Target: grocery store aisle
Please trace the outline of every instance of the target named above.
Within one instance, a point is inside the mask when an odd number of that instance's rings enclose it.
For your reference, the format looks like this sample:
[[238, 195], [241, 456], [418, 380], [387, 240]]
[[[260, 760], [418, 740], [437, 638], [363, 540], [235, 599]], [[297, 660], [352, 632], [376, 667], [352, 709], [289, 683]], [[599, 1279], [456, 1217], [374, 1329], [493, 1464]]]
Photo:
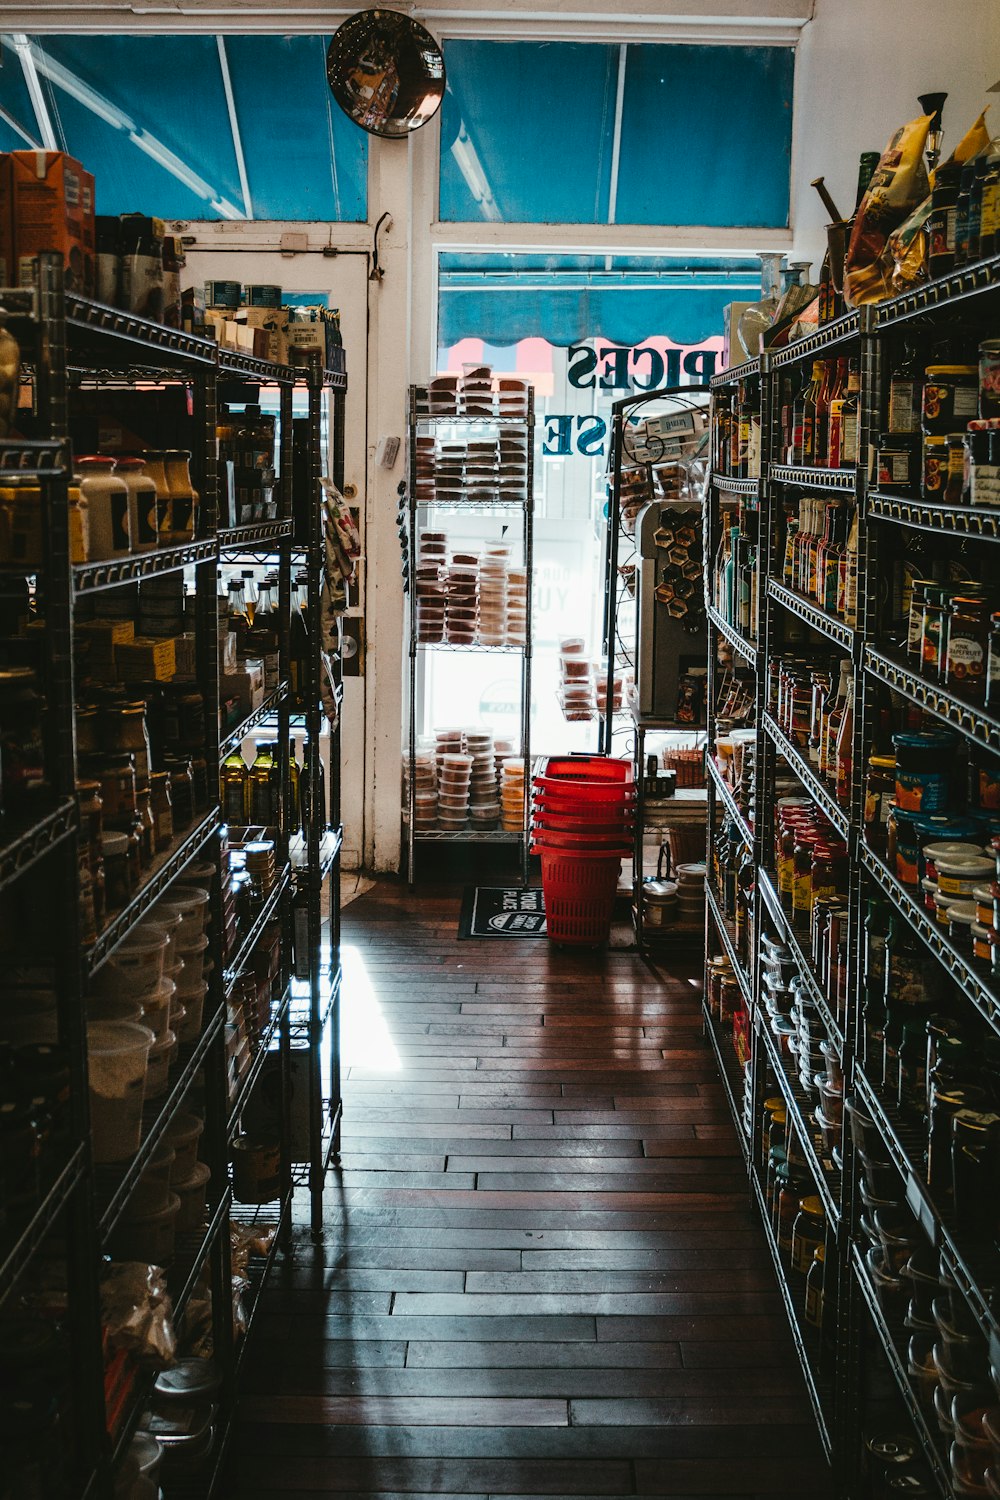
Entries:
[[746, 1181], [711, 1054], [701, 1039], [698, 989], [687, 971], [654, 975], [632, 955], [555, 952], [542, 940], [456, 941], [460, 891], [406, 889], [386, 882], [356, 901], [345, 915], [345, 1050], [348, 1056], [343, 1170], [329, 1185], [328, 1234], [320, 1251], [300, 1243], [293, 1267], [270, 1284], [249, 1354], [230, 1491], [244, 1500], [313, 1495], [574, 1496], [714, 1496], [737, 1500], [827, 1495], [825, 1469], [766, 1249], [748, 1206]]

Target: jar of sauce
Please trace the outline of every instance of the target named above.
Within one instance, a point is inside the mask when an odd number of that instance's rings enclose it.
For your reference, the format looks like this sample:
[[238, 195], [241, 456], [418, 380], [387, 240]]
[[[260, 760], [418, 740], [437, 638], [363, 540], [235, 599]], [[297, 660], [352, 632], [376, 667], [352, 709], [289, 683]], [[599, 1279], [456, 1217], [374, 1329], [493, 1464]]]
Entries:
[[974, 703], [984, 703], [986, 695], [986, 677], [990, 635], [990, 619], [988, 603], [985, 599], [960, 595], [951, 600], [950, 604], [944, 679], [947, 688], [961, 698]]
[[922, 446], [922, 481], [921, 492], [923, 500], [928, 503], [942, 503], [944, 498], [948, 463], [948, 451], [947, 438], [943, 436], [925, 435]]
[[865, 790], [864, 817], [865, 835], [870, 845], [877, 850], [885, 849], [889, 809], [895, 795], [895, 760], [893, 756], [871, 755], [869, 759]]
[[820, 1197], [811, 1195], [801, 1198], [792, 1229], [790, 1262], [793, 1270], [806, 1277], [812, 1267], [815, 1251], [823, 1247], [825, 1240], [825, 1216]]
[[157, 524], [157, 542], [160, 547], [172, 546], [172, 520], [171, 495], [166, 473], [164, 452], [155, 450], [147, 450], [143, 455], [143, 473], [153, 482], [156, 492]]
[[156, 548], [158, 539], [157, 526], [157, 496], [155, 483], [145, 468], [144, 460], [139, 457], [122, 457], [117, 460], [116, 474], [126, 484], [130, 534], [133, 552], [144, 552]]
[[915, 470], [918, 439], [883, 433], [878, 440], [876, 463], [877, 489], [885, 491], [912, 491], [915, 486]]
[[80, 493], [88, 508], [90, 557], [94, 562], [128, 556], [132, 550], [128, 488], [124, 480], [115, 475], [115, 459], [101, 455], [95, 455], [77, 459]]
[[977, 414], [979, 378], [978, 366], [961, 364], [935, 364], [926, 366], [922, 403], [922, 430], [925, 435], [944, 436], [964, 428]]

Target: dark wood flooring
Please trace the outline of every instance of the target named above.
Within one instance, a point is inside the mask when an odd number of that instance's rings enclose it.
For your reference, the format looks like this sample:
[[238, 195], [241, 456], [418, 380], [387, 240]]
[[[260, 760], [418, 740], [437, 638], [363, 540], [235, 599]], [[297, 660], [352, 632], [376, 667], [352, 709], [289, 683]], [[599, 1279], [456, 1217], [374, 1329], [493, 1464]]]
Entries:
[[316, 1249], [303, 1242], [266, 1290], [248, 1356], [229, 1486], [240, 1497], [439, 1495], [464, 1500], [643, 1495], [750, 1500], [827, 1496], [828, 1480], [769, 1260], [748, 1204], [744, 1173], [710, 1052], [702, 1040], [697, 985], [688, 968], [654, 975], [630, 953], [573, 954], [534, 940], [456, 941], [459, 895], [384, 884], [345, 912], [344, 1047], [348, 1063], [342, 1168], [329, 1182], [326, 1243]]

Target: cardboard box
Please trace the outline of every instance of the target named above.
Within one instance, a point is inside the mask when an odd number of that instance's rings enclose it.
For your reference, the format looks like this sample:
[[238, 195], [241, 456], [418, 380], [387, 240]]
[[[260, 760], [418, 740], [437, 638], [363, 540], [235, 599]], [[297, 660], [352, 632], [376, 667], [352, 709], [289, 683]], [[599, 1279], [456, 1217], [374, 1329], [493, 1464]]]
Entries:
[[117, 646], [115, 652], [116, 665], [119, 679], [123, 681], [167, 681], [174, 677], [176, 669], [175, 637], [137, 637], [130, 643]]
[[17, 151], [10, 153], [6, 186], [0, 181], [0, 222], [8, 212], [11, 220], [16, 281], [24, 286], [33, 282], [31, 260], [42, 251], [60, 252], [65, 260], [66, 289], [87, 296], [93, 295], [95, 284], [95, 248], [94, 177], [65, 152]]
[[286, 364], [288, 360], [288, 309], [281, 309], [248, 307], [240, 310], [239, 320], [255, 331], [255, 356], [275, 363]]
[[220, 693], [223, 700], [232, 699], [240, 704], [240, 718], [245, 718], [263, 703], [264, 695], [264, 676], [263, 661], [249, 658], [243, 664], [243, 669], [231, 674], [223, 674], [220, 679]]

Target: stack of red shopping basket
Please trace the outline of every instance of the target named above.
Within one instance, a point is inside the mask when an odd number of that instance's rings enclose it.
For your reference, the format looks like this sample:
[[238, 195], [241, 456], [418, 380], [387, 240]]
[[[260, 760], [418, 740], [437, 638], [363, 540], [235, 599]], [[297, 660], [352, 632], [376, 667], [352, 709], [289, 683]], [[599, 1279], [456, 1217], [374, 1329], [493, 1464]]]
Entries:
[[608, 941], [622, 860], [632, 853], [634, 794], [631, 763], [596, 755], [548, 759], [533, 779], [532, 810], [532, 852], [540, 854], [548, 938], [556, 944], [594, 946]]

